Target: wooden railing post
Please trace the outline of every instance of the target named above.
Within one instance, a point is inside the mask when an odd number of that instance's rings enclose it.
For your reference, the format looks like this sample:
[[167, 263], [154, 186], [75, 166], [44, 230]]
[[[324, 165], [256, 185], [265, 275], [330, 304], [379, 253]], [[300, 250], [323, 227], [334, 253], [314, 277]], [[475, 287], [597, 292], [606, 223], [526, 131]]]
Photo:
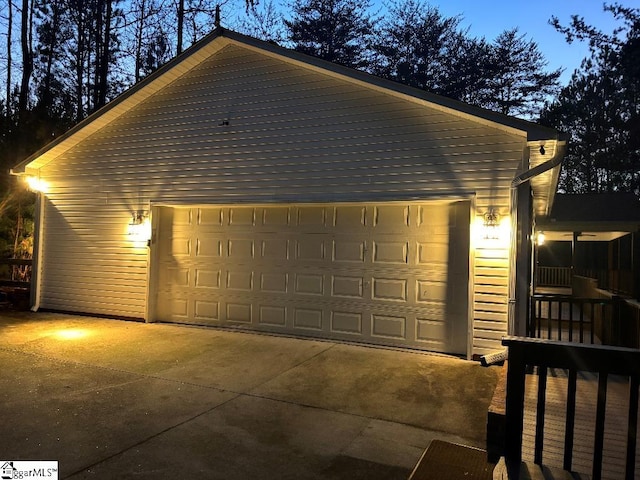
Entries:
[[509, 478], [518, 479], [519, 475], [522, 458], [522, 438], [524, 415], [525, 381], [526, 375], [526, 366], [524, 354], [524, 350], [516, 345], [509, 346], [509, 355], [507, 375], [506, 416], [507, 419], [505, 431], [505, 457]]
[[573, 450], [576, 422], [576, 388], [577, 372], [593, 372], [598, 374], [598, 386], [591, 476], [595, 480], [601, 478], [605, 458], [603, 454], [605, 442], [605, 423], [608, 379], [611, 375], [629, 377], [629, 392], [628, 425], [626, 435], [625, 480], [632, 480], [635, 476], [636, 440], [640, 375], [640, 351], [628, 348], [560, 342], [518, 337], [503, 337], [502, 344], [508, 348], [509, 354], [507, 378], [504, 457], [509, 479], [518, 480], [521, 470], [524, 421], [525, 376], [527, 368], [537, 367], [540, 377], [538, 383], [538, 401], [536, 407], [536, 420], [534, 461], [541, 465], [543, 461], [546, 373], [548, 368], [568, 369], [567, 396], [567, 407], [565, 420], [563, 468], [569, 470], [573, 465]]

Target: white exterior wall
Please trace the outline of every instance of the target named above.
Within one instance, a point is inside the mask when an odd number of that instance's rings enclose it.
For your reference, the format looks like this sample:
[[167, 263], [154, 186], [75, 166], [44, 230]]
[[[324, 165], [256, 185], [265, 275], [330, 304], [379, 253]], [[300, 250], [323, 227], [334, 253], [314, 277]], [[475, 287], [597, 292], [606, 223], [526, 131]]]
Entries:
[[[526, 141], [524, 137], [408, 101], [230, 44], [213, 57], [40, 169], [40, 177], [49, 184], [43, 211], [43, 239], [40, 308], [144, 318], [146, 312], [148, 255], [146, 246], [132, 243], [126, 233], [131, 212], [154, 205], [312, 202], [458, 198], [473, 198], [479, 216], [491, 208], [508, 217], [510, 206], [510, 183], [522, 161]], [[474, 332], [474, 354], [496, 349], [507, 330], [508, 262], [509, 238], [487, 244], [471, 242]]]

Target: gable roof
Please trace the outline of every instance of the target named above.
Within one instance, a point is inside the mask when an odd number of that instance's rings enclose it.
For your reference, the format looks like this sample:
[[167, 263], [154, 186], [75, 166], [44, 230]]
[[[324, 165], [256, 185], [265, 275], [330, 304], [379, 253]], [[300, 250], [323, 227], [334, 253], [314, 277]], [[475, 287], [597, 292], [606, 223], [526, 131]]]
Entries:
[[33, 172], [52, 161], [97, 131], [110, 123], [194, 68], [229, 44], [234, 44], [314, 70], [337, 77], [364, 87], [379, 91], [480, 123], [514, 134], [523, 136], [528, 142], [558, 140], [563, 140], [556, 130], [520, 119], [477, 107], [349, 68], [231, 31], [219, 27], [184, 52], [101, 108], [56, 139], [15, 166], [10, 173], [17, 175]]

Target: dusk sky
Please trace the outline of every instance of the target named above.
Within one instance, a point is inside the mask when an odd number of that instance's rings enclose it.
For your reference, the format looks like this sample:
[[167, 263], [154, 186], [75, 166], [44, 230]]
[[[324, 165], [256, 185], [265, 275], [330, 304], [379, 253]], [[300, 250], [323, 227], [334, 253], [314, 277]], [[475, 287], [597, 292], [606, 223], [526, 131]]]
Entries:
[[[550, 69], [564, 67], [565, 71], [561, 79], [563, 85], [567, 83], [574, 69], [579, 67], [583, 58], [589, 54], [587, 45], [581, 42], [575, 42], [571, 45], [567, 44], [563, 36], [547, 23], [553, 14], [558, 17], [563, 24], [569, 24], [572, 15], [577, 14], [584, 17], [587, 22], [609, 33], [621, 22], [616, 22], [611, 14], [602, 10], [603, 2], [598, 0], [446, 0], [429, 2], [438, 8], [442, 14], [449, 16], [462, 15], [463, 19], [462, 25], [470, 28], [471, 35], [484, 37], [491, 41], [505, 29], [517, 26], [521, 32], [534, 40], [549, 62]], [[627, 7], [640, 8], [640, 0], [621, 0], [620, 3]], [[383, 0], [375, 0], [373, 5], [383, 5]]]

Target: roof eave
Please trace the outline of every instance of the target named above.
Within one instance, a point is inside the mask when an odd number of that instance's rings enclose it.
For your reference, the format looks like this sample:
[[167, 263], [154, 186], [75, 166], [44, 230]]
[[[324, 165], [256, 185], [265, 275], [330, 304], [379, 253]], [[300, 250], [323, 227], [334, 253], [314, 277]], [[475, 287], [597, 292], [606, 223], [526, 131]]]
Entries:
[[[209, 47], [205, 57], [210, 56], [228, 44], [228, 42], [219, 42], [216, 48], [211, 48], [215, 40], [223, 38], [242, 46], [255, 49], [301, 65], [335, 75], [352, 82], [389, 93], [420, 104], [432, 106], [456, 115], [479, 121], [524, 137], [528, 141], [561, 140], [562, 136], [556, 130], [527, 121], [495, 112], [388, 80], [357, 70], [339, 65], [267, 42], [218, 27], [208, 35], [141, 81], [89, 116], [65, 133], [12, 168], [11, 173], [15, 175], [26, 174], [31, 163], [50, 152], [52, 158], [41, 161], [44, 165], [66, 151], [64, 143], [69, 141], [68, 149], [74, 145], [151, 95], [171, 81], [161, 82], [162, 77], [169, 75], [175, 69], [182, 66], [183, 70], [176, 78], [200, 63], [203, 59], [197, 59], [197, 53]], [[71, 137], [76, 137], [76, 143], [70, 142]], [[102, 125], [97, 123], [99, 118], [103, 119]], [[43, 165], [34, 166], [35, 171]], [[52, 151], [59, 148], [59, 152]]]

